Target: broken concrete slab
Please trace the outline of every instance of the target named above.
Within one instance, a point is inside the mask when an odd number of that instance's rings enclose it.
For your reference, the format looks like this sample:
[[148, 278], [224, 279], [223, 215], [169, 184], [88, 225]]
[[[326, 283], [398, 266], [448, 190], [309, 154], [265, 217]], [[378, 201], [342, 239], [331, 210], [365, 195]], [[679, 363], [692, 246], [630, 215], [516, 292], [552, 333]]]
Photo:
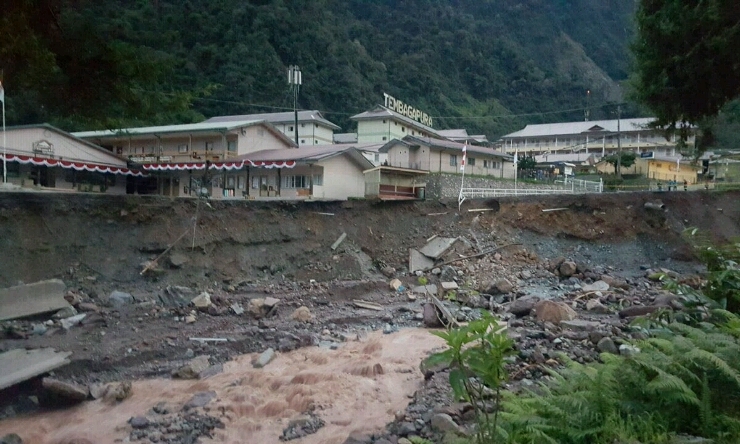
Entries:
[[606, 291], [609, 290], [610, 286], [608, 283], [602, 280], [598, 280], [591, 284], [587, 284], [582, 287], [582, 290], [585, 292]]
[[413, 273], [417, 271], [423, 271], [432, 268], [434, 265], [434, 260], [424, 255], [416, 249], [409, 249], [409, 272]]
[[433, 284], [428, 284], [430, 285], [417, 286], [412, 289], [412, 292], [418, 294], [424, 294], [437, 295], [438, 291], [438, 290], [437, 286]]
[[85, 318], [88, 315], [84, 313], [64, 319], [63, 318], [60, 322], [62, 326], [65, 330], [68, 330], [74, 326], [81, 323]]
[[331, 250], [335, 250], [340, 246], [342, 242], [346, 239], [347, 235], [346, 233], [342, 233], [342, 235], [332, 244], [331, 249]]
[[419, 252], [430, 258], [434, 259], [438, 259], [448, 251], [454, 244], [458, 239], [454, 238], [436, 237], [427, 243]]
[[58, 279], [53, 279], [29, 284], [20, 285], [12, 287], [0, 289], [0, 321], [15, 319], [24, 317], [34, 315], [57, 311], [70, 306], [69, 302], [64, 298], [66, 287], [64, 282]]
[[69, 352], [58, 352], [50, 348], [32, 350], [16, 349], [0, 354], [0, 390], [43, 374], [70, 363], [69, 356], [73, 353]]

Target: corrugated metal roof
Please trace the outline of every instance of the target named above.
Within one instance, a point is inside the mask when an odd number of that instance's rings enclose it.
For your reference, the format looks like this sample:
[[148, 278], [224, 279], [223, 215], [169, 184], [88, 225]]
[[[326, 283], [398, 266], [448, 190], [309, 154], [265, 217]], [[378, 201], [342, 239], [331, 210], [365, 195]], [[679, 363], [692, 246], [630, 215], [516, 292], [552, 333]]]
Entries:
[[130, 128], [125, 128], [114, 130], [91, 131], [72, 133], [75, 137], [84, 138], [97, 138], [112, 137], [130, 135], [144, 135], [170, 133], [186, 132], [226, 131], [243, 127], [264, 123], [264, 120], [245, 120], [241, 121], [221, 122], [205, 122], [190, 124], [184, 124]]
[[466, 150], [469, 153], [493, 156], [509, 160], [513, 160], [513, 156], [507, 154], [502, 152], [473, 145], [468, 145], [461, 143], [444, 139], [440, 139], [427, 137], [407, 136], [401, 140], [395, 139], [385, 144], [380, 150], [382, 152], [387, 152], [394, 143], [403, 143], [410, 146], [412, 145], [421, 144], [432, 147], [462, 152], [463, 147], [467, 146]]
[[[613, 133], [617, 133], [618, 119], [613, 120], [585, 121], [545, 124], [528, 125], [523, 129], [519, 131], [505, 135], [502, 139], [551, 136], [587, 134], [588, 133], [602, 133], [606, 132]], [[638, 131], [646, 128], [649, 123], [655, 121], [655, 118], [637, 118], [633, 119], [622, 119], [618, 121], [622, 132]]]
[[333, 136], [333, 141], [338, 144], [343, 143], [357, 143], [358, 139], [358, 133], [335, 133]]
[[450, 129], [446, 130], [441, 130], [437, 131], [438, 135], [445, 137], [452, 138], [452, 137], [457, 138], [467, 138], [469, 137], [468, 133], [466, 129]]
[[[274, 124], [277, 123], [293, 123], [295, 120], [295, 114], [291, 111], [286, 112], [251, 114], [242, 115], [216, 116], [208, 119], [204, 122], [229, 122], [251, 120], [264, 120]], [[306, 110], [304, 111], [298, 111], [298, 119], [299, 123], [312, 122], [319, 122], [335, 131], [341, 128], [323, 117], [320, 111], [316, 110]]]
[[561, 154], [550, 153], [546, 154], [534, 156], [537, 163], [567, 162], [586, 162], [599, 156], [593, 153], [573, 153]]
[[[358, 153], [360, 157], [369, 163], [372, 168], [372, 163], [359, 153], [362, 144], [326, 144], [324, 145], [316, 145], [299, 148], [276, 149], [272, 150], [264, 150], [246, 154], [238, 157], [237, 160], [266, 161], [302, 161], [306, 162], [323, 160], [344, 153]], [[367, 144], [371, 146], [377, 144]]]
[[117, 155], [108, 150], [82, 138], [76, 135], [77, 133], [69, 133], [47, 123], [40, 124], [31, 124], [7, 127], [5, 131], [39, 128], [49, 129], [58, 133], [61, 135], [69, 138], [85, 145], [96, 150], [97, 151], [113, 158], [116, 160], [125, 162], [128, 160], [121, 156]]

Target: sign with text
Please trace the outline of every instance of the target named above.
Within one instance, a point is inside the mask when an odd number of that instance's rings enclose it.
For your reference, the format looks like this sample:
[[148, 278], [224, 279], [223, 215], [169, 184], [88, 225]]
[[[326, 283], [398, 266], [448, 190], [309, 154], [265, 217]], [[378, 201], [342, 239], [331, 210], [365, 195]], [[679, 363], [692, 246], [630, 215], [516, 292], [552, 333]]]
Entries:
[[385, 107], [402, 115], [410, 118], [420, 123], [429, 127], [433, 127], [432, 117], [425, 113], [385, 93], [384, 92]]
[[650, 151], [652, 152], [644, 152], [640, 153], [640, 158], [647, 159], [653, 159], [654, 157], [654, 152]]

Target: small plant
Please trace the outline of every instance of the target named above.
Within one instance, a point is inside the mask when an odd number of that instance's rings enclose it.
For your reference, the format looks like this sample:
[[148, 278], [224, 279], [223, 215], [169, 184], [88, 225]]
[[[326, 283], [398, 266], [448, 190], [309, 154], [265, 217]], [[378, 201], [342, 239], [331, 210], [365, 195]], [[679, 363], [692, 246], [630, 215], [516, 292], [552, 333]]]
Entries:
[[447, 363], [450, 367], [449, 381], [456, 398], [470, 402], [473, 407], [478, 427], [476, 438], [479, 443], [495, 442], [502, 436], [498, 427], [499, 406], [502, 387], [508, 376], [505, 366], [507, 357], [513, 353], [513, 343], [497, 320], [489, 314], [485, 314], [481, 319], [472, 322], [465, 326], [445, 332], [432, 332], [446, 341], [447, 349], [428, 358], [428, 365]]
[[433, 442], [427, 439], [416, 436], [411, 436], [407, 439], [413, 444], [434, 444]]
[[420, 276], [419, 278], [418, 276], [418, 281], [419, 285], [426, 285], [428, 284], [428, 280], [426, 277], [422, 276]]

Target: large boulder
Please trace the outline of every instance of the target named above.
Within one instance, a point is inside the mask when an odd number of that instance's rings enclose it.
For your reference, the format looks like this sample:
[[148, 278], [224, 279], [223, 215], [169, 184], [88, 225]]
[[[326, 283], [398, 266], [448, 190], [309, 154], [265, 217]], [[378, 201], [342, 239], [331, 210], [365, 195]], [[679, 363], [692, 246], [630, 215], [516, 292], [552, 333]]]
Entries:
[[108, 303], [111, 307], [116, 308], [120, 308], [126, 305], [133, 304], [135, 300], [131, 294], [119, 291], [113, 291], [108, 298]]
[[481, 290], [483, 293], [495, 295], [502, 294], [508, 294], [514, 290], [514, 285], [507, 279], [504, 278], [492, 281]]
[[56, 399], [66, 402], [75, 403], [81, 402], [87, 399], [89, 394], [88, 388], [74, 383], [70, 383], [50, 378], [44, 378], [42, 381], [43, 388]]
[[564, 321], [574, 320], [577, 316], [577, 313], [568, 305], [562, 302], [557, 302], [546, 300], [538, 302], [534, 305], [533, 309], [536, 313], [536, 317], [539, 322], [549, 322], [557, 325]]

